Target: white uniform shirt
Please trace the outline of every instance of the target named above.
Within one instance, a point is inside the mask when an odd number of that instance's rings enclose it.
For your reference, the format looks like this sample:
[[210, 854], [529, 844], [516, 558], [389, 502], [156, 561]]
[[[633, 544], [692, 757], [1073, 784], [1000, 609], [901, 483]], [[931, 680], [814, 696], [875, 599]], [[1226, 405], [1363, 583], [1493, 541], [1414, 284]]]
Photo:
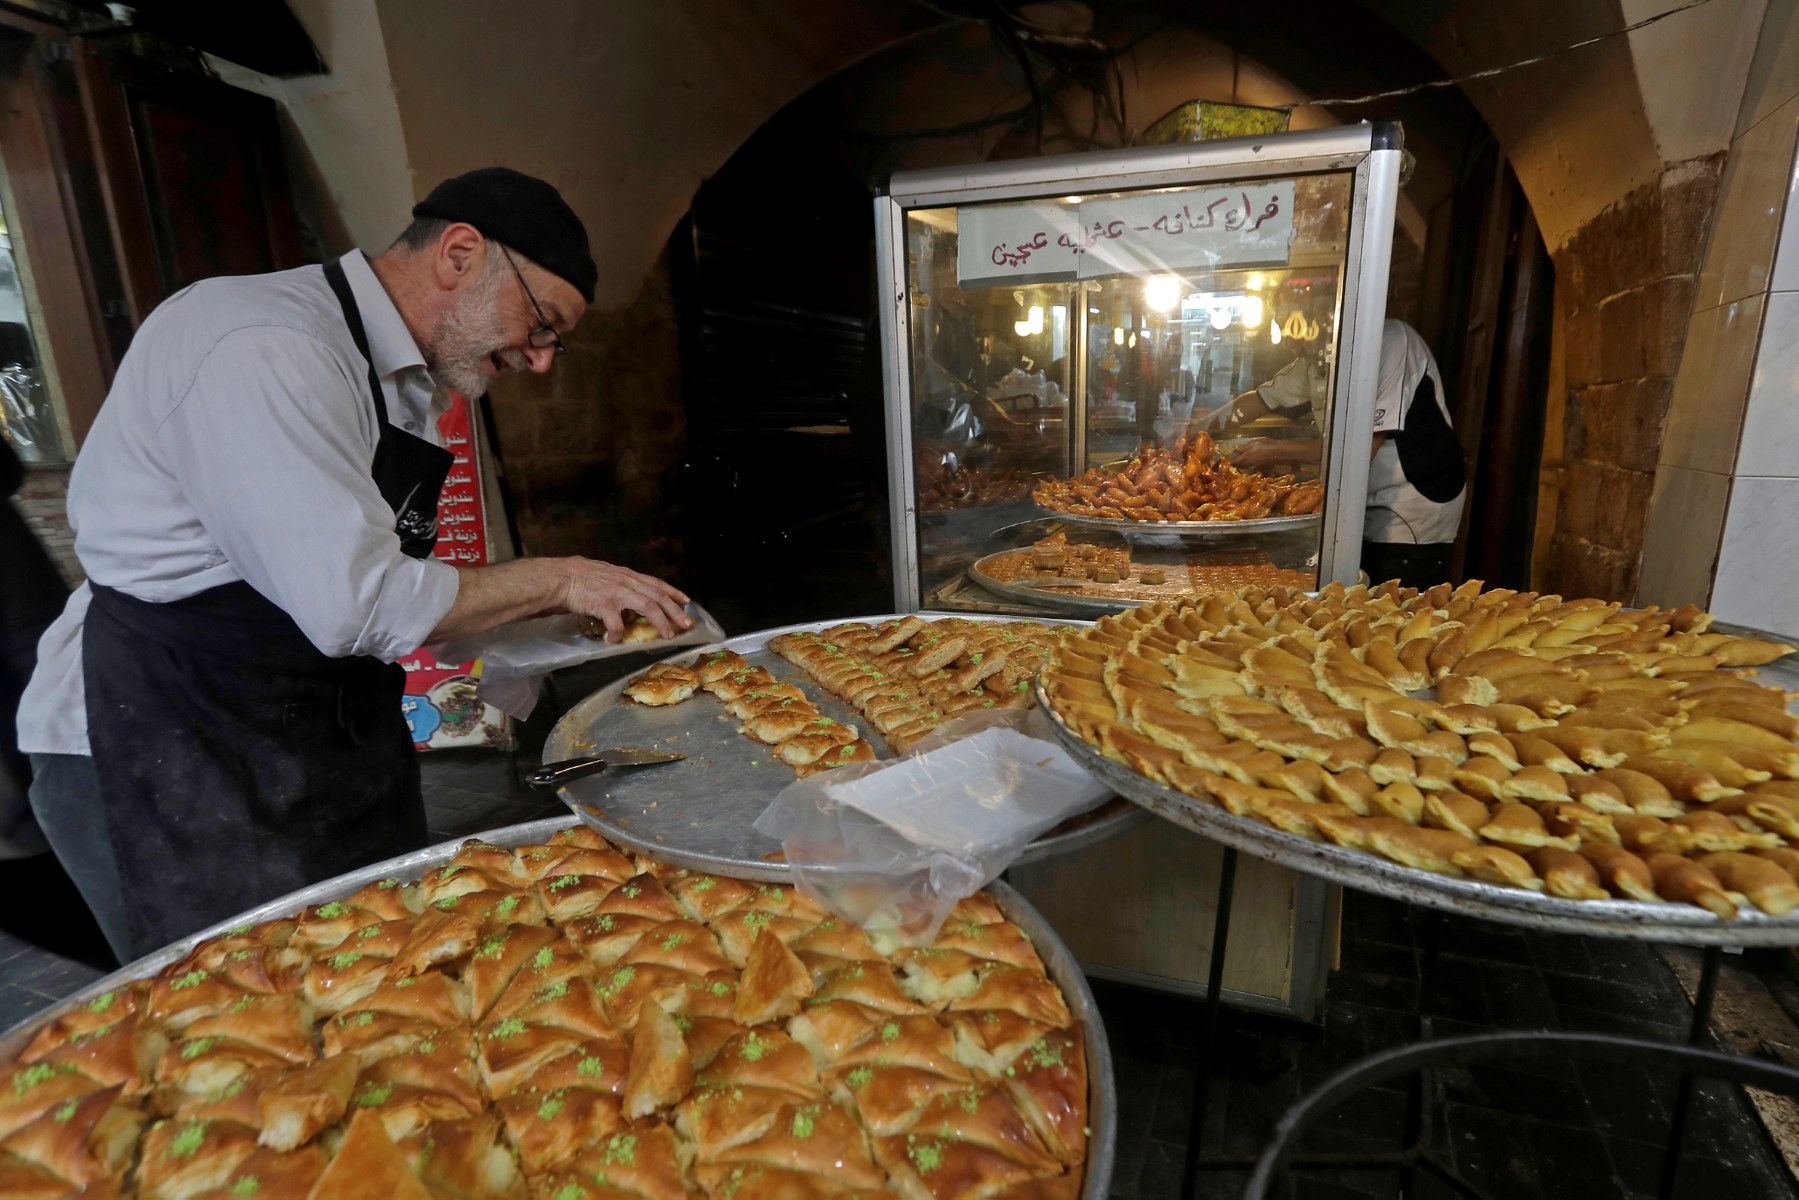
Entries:
[[[157, 308], [138, 331], [73, 470], [67, 505], [77, 556], [90, 579], [147, 602], [169, 602], [242, 579], [289, 614], [310, 641], [327, 656], [369, 655], [390, 662], [416, 649], [453, 605], [459, 587], [455, 569], [433, 558], [413, 559], [402, 554], [393, 512], [370, 475], [378, 434], [365, 365], [320, 268], [309, 267], [272, 274], [207, 280], [180, 291]], [[38, 667], [20, 701], [19, 748], [30, 753], [89, 754], [80, 633], [90, 594], [84, 584], [40, 641]], [[392, 423], [435, 442], [441, 408], [418, 345], [362, 254], [355, 250], [340, 260], [362, 317]]]
[[[1455, 541], [1467, 488], [1447, 502], [1430, 501], [1406, 478], [1396, 442], [1389, 437], [1374, 455], [1370, 464], [1363, 539], [1383, 543], [1439, 543]], [[1429, 377], [1445, 427], [1451, 423], [1438, 366], [1419, 335], [1401, 322], [1390, 318], [1383, 327], [1382, 357], [1375, 402], [1374, 432], [1391, 434], [1405, 431], [1421, 379]], [[1328, 411], [1328, 377], [1322, 365], [1310, 363], [1303, 357], [1292, 362], [1256, 390], [1267, 407], [1293, 417], [1308, 409], [1318, 430], [1325, 430]]]

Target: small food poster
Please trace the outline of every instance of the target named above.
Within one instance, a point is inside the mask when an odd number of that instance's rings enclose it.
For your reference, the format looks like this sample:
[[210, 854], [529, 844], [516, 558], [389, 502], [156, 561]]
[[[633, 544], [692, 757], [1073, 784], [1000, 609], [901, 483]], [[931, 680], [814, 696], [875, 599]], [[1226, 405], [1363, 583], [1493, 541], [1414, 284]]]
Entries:
[[[402, 709], [416, 745], [420, 750], [459, 747], [511, 747], [514, 739], [507, 715], [476, 698], [480, 661], [444, 664], [423, 648], [399, 661], [407, 675]], [[455, 455], [439, 501], [436, 557], [456, 565], [479, 566], [490, 561], [481, 464], [470, 401], [452, 392], [452, 404], [438, 421], [443, 446]]]

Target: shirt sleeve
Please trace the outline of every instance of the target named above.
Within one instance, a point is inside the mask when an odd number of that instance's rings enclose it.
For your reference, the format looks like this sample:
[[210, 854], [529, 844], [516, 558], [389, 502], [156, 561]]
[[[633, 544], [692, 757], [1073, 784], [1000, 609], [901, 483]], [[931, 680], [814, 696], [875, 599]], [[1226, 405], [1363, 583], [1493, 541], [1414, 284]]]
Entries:
[[1377, 383], [1377, 392], [1373, 417], [1373, 430], [1376, 434], [1403, 432], [1411, 401], [1416, 398], [1416, 390], [1411, 397], [1403, 396], [1397, 383], [1382, 386]]
[[266, 326], [232, 331], [209, 351], [186, 394], [158, 428], [159, 452], [176, 476], [208, 536], [244, 580], [291, 616], [308, 639], [327, 656], [369, 655], [390, 662], [418, 648], [453, 605], [459, 587], [456, 570], [434, 558], [414, 559], [402, 554], [394, 514], [370, 475], [374, 448], [367, 431], [374, 420], [365, 377], [352, 378], [323, 341], [299, 329]]
[[1310, 382], [1304, 358], [1296, 358], [1278, 371], [1271, 380], [1258, 386], [1256, 390], [1265, 405], [1272, 410], [1279, 412], [1289, 412], [1310, 409]]

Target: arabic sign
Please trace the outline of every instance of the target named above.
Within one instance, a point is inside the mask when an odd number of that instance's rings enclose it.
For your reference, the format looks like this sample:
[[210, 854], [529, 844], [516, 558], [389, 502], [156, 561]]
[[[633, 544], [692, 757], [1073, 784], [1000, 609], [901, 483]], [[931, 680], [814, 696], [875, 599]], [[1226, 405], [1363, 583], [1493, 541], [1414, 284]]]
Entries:
[[1293, 233], [1294, 183], [1289, 180], [1135, 195], [1070, 204], [1038, 204], [966, 207], [958, 209], [958, 282], [962, 287], [1058, 281], [1187, 270], [1286, 265]]
[[[422, 648], [399, 661], [407, 676], [402, 707], [416, 746], [421, 749], [480, 746], [510, 746], [511, 731], [505, 714], [475, 698], [474, 689], [480, 670], [479, 660], [463, 663], [443, 663]], [[470, 402], [454, 392], [451, 405], [438, 422], [444, 447], [453, 453], [454, 461], [439, 498], [437, 539], [434, 552], [438, 559], [460, 565], [479, 566], [489, 561], [480, 465], [474, 442]]]

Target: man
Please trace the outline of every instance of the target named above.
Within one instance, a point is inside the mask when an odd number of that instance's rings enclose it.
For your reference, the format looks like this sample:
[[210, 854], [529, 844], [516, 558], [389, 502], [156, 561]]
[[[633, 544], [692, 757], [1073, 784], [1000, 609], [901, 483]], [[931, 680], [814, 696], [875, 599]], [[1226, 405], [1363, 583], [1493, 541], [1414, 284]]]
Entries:
[[618, 637], [628, 610], [644, 614], [665, 637], [688, 625], [680, 590], [622, 567], [583, 559], [528, 559], [476, 569], [435, 560], [436, 501], [452, 457], [433, 440], [449, 388], [476, 397], [504, 370], [547, 371], [592, 298], [597, 275], [582, 223], [549, 183], [496, 167], [446, 180], [413, 210], [414, 222], [385, 253], [268, 275], [207, 280], [170, 297], [139, 329], [72, 475], [68, 509], [88, 581], [45, 636], [19, 719], [20, 746], [33, 754], [32, 809], [122, 959], [130, 959], [283, 892], [422, 845], [426, 837], [417, 762], [400, 707], [403, 673], [393, 661], [421, 645], [546, 612], [596, 615]]
[[[1362, 568], [1375, 582], [1398, 578], [1404, 586], [1427, 588], [1445, 580], [1466, 494], [1463, 454], [1452, 427], [1438, 368], [1422, 337], [1406, 323], [1391, 318], [1384, 324], [1363, 540]], [[1271, 412], [1303, 417], [1309, 414], [1321, 437], [1328, 417], [1327, 375], [1322, 365], [1301, 357], [1258, 388], [1239, 397], [1221, 420], [1224, 433]], [[1232, 456], [1239, 469], [1262, 471], [1302, 465], [1319, 466], [1323, 442], [1319, 439], [1255, 439]]]

